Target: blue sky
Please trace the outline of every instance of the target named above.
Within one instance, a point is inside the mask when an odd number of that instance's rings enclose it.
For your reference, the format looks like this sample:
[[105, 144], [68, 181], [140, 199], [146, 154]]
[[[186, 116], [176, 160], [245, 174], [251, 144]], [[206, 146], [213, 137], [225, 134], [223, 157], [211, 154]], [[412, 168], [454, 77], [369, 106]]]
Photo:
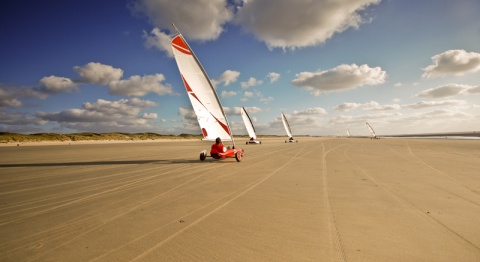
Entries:
[[345, 134], [348, 128], [352, 135], [368, 135], [367, 120], [379, 135], [390, 134], [480, 130], [480, 2], [476, 0], [429, 0], [419, 1], [381, 0], [305, 1], [267, 0], [261, 1], [185, 0], [181, 1], [159, 0], [47, 1], [10, 1], [0, 7], [0, 131], [26, 133], [53, 132], [60, 133], [83, 132], [151, 132], [167, 134], [201, 134], [168, 44], [173, 32], [170, 24], [174, 22], [187, 40], [215, 85], [235, 135], [247, 134], [238, 108], [245, 105], [259, 135], [266, 134], [286, 135], [279, 116], [282, 111], [286, 114], [294, 135], [326, 135]]

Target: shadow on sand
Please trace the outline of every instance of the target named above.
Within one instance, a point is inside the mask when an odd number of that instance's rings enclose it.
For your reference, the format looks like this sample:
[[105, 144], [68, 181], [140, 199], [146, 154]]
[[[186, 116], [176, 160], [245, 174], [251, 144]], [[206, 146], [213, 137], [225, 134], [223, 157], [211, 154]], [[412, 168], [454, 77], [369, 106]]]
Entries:
[[204, 162], [211, 163], [217, 162], [218, 163], [234, 163], [237, 161], [223, 161], [226, 159], [205, 161], [195, 160], [190, 159], [188, 160], [161, 160], [155, 159], [157, 160], [122, 160], [114, 161], [116, 160], [106, 161], [102, 161], [80, 162], [69, 162], [47, 163], [29, 163], [21, 164], [23, 163], [9, 164], [0, 164], [0, 168], [25, 167], [51, 167], [74, 166], [85, 166], [108, 165], [131, 165], [154, 164], [189, 164], [200, 163]]

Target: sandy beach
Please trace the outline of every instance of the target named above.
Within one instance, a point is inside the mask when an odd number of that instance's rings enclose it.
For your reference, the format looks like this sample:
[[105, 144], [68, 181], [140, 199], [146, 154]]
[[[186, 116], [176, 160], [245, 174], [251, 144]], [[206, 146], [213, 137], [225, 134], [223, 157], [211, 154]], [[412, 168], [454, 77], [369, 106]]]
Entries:
[[200, 150], [210, 148], [210, 142], [192, 141], [63, 144], [30, 146], [1, 146], [0, 152], [0, 261], [480, 261], [480, 141], [475, 140], [306, 138], [300, 137], [298, 143], [284, 143], [284, 138], [264, 138], [261, 145], [246, 145], [244, 140], [237, 141], [237, 147], [245, 148], [245, 155], [240, 164], [233, 159], [199, 161]]

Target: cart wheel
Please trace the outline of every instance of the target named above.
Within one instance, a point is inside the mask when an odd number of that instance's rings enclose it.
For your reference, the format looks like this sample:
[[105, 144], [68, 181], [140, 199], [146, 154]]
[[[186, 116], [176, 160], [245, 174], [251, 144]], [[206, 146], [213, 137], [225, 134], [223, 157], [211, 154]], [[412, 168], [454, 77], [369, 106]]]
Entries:
[[235, 154], [235, 159], [238, 161], [236, 162], [240, 162], [242, 157], [242, 156], [241, 152], [237, 151]]
[[205, 152], [201, 152], [200, 155], [200, 160], [203, 161], [206, 159], [206, 153]]

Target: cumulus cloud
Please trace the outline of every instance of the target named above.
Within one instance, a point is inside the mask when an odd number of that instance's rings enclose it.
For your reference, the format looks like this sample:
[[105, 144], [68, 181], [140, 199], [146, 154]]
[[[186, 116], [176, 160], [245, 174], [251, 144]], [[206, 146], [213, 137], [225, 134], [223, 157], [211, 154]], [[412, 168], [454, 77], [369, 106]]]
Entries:
[[315, 108], [310, 108], [303, 110], [299, 111], [295, 111], [291, 114], [294, 116], [300, 116], [317, 115], [326, 115], [327, 113], [328, 112], [324, 109], [320, 107], [313, 107]]
[[226, 70], [221, 76], [213, 80], [212, 79], [212, 84], [215, 86], [219, 84], [224, 84], [222, 85], [227, 86], [237, 81], [238, 77], [240, 76], [240, 72], [232, 70]]
[[[228, 111], [228, 113], [236, 115], [241, 115], [241, 107], [234, 107], [233, 110], [232, 110], [228, 108], [224, 108], [226, 114]], [[262, 109], [258, 107], [245, 107], [245, 109], [249, 115], [251, 115], [262, 111]], [[226, 109], [228, 110], [225, 110]]]
[[271, 0], [251, 0], [249, 1], [244, 1], [244, 4], [237, 13], [236, 22], [242, 26], [245, 30], [252, 33], [259, 39], [267, 44], [269, 48], [292, 48], [313, 46], [324, 42], [333, 36], [333, 34], [342, 32], [349, 28], [357, 28], [364, 22], [360, 12], [371, 5], [380, 3], [380, 0], [356, 0], [334, 1], [325, 0], [307, 1]]
[[0, 108], [5, 107], [18, 107], [22, 106], [21, 99], [34, 98], [42, 99], [46, 99], [48, 95], [41, 91], [37, 89], [30, 87], [25, 87], [9, 85], [5, 85], [0, 83]]
[[459, 100], [446, 100], [442, 101], [422, 101], [412, 104], [401, 105], [404, 108], [419, 109], [432, 107], [447, 106], [451, 106], [464, 105], [465, 103], [465, 101]]
[[172, 88], [169, 84], [165, 85], [161, 83], [166, 79], [162, 74], [156, 74], [154, 75], [147, 75], [142, 77], [137, 75], [133, 76], [126, 80], [122, 80], [114, 81], [110, 82], [109, 86], [109, 90], [111, 94], [120, 95], [124, 95], [132, 97], [134, 96], [139, 97], [144, 96], [151, 92], [160, 95], [173, 94]]
[[193, 109], [186, 108], [180, 107], [178, 111], [178, 114], [188, 120], [192, 120], [197, 121], [197, 117]]
[[423, 69], [425, 73], [421, 76], [426, 78], [443, 77], [441, 76], [453, 75], [458, 76], [463, 75], [467, 73], [471, 73], [480, 70], [480, 53], [471, 52], [467, 52], [464, 50], [449, 50], [445, 52], [432, 57], [433, 64]]
[[37, 112], [35, 116], [40, 119], [46, 121], [56, 122], [65, 127], [78, 130], [89, 130], [118, 131], [126, 128], [129, 130], [135, 129], [139, 130], [142, 129], [144, 130], [149, 128], [148, 120], [155, 116], [152, 114], [140, 115], [140, 110], [157, 104], [150, 101], [146, 101], [122, 99], [117, 101], [111, 101], [99, 99], [92, 103], [88, 102], [83, 104], [82, 108], [73, 108], [58, 112]]
[[234, 91], [222, 91], [221, 93], [221, 97], [223, 98], [227, 98], [235, 96], [238, 93]]
[[109, 84], [114, 81], [118, 81], [123, 75], [123, 70], [121, 69], [95, 62], [91, 62], [83, 66], [75, 66], [74, 69], [77, 72], [84, 82], [92, 84], [100, 84], [105, 85]]
[[480, 94], [480, 86], [475, 86], [477, 87], [471, 87], [467, 89], [467, 92], [473, 94]]
[[195, 40], [200, 40], [204, 41], [217, 39], [223, 30], [222, 26], [233, 18], [232, 7], [227, 6], [227, 1], [223, 0], [185, 0], [181, 1], [161, 0], [136, 0], [131, 3], [129, 7], [134, 14], [141, 14], [146, 15], [152, 25], [161, 29], [166, 29], [171, 30], [171, 23], [173, 22], [185, 36]]
[[165, 51], [166, 52], [168, 57], [174, 57], [173, 51], [171, 47], [171, 37], [157, 28], [154, 28], [149, 34], [145, 31], [143, 32], [143, 36], [142, 36], [145, 40], [145, 46], [148, 48], [155, 48], [161, 51]]
[[155, 113], [144, 113], [142, 117], [142, 118], [147, 119], [157, 119], [158, 117], [159, 116]]
[[0, 130], [6, 131], [4, 127], [7, 125], [18, 126], [31, 125], [29, 124], [36, 125], [44, 125], [48, 122], [41, 119], [35, 118], [30, 117], [24, 114], [16, 112], [6, 112], [0, 111], [0, 120], [1, 118]]
[[380, 103], [373, 101], [369, 101], [371, 102], [363, 103], [343, 103], [335, 107], [334, 110], [344, 112], [352, 110], [357, 108], [366, 111], [377, 111], [392, 110], [396, 110], [401, 108], [401, 106], [397, 104], [384, 105], [378, 104]]
[[244, 96], [247, 97], [253, 97], [254, 96], [254, 92], [252, 92], [246, 91], [245, 93], [244, 91]]
[[250, 77], [247, 81], [241, 82], [241, 87], [245, 89], [248, 88], [259, 85], [263, 84], [263, 80], [257, 80], [256, 78], [252, 77]]
[[432, 88], [427, 89], [417, 94], [416, 96], [420, 97], [433, 98], [440, 98], [458, 95], [465, 92], [467, 90], [471, 88], [477, 88], [471, 86], [465, 85], [453, 84], [449, 84], [443, 86]]
[[280, 74], [275, 72], [271, 72], [270, 73], [269, 72], [267, 76], [269, 79], [271, 84], [272, 83], [278, 81], [279, 77], [280, 79]]
[[51, 75], [53, 76], [44, 77], [39, 80], [39, 82], [42, 87], [42, 91], [46, 92], [47, 93], [53, 93], [70, 92], [74, 90], [77, 86], [78, 85], [71, 80], [71, 79], [63, 77], [59, 77], [55, 76]]
[[374, 85], [384, 83], [386, 79], [387, 75], [385, 71], [382, 71], [380, 67], [376, 67], [372, 68], [365, 64], [360, 66], [355, 64], [349, 65], [343, 64], [327, 71], [311, 72], [303, 72], [296, 74], [296, 78], [292, 82], [293, 85], [297, 86], [310, 91], [313, 95], [317, 96], [323, 93], [339, 91], [356, 88], [365, 85]]
[[268, 97], [263, 97], [259, 98], [259, 101], [265, 104], [266, 104], [274, 100], [274, 98], [270, 96]]

